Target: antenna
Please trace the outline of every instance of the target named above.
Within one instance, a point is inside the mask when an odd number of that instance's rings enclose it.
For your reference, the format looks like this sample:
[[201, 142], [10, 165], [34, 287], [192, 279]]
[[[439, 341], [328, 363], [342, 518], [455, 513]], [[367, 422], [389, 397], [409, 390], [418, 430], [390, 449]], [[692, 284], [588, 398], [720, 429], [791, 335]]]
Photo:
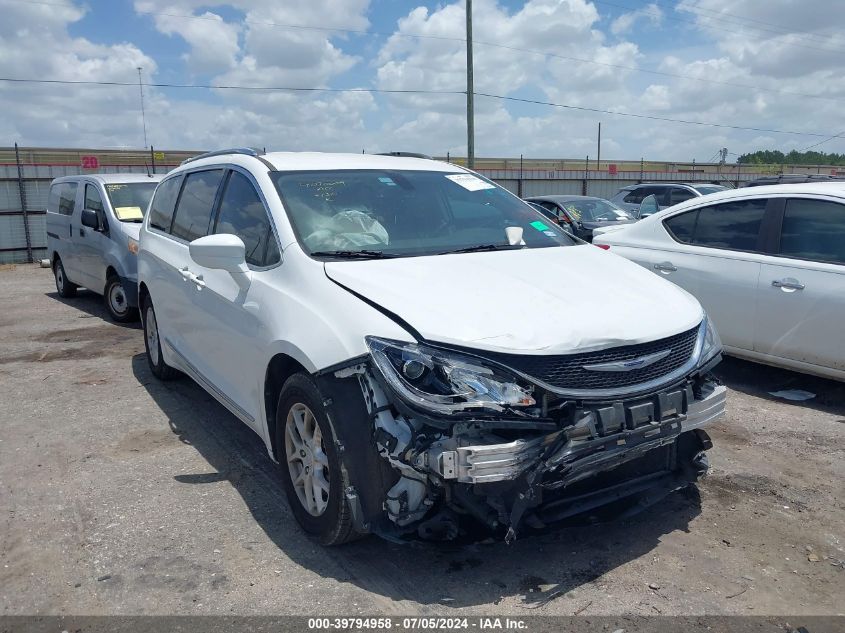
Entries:
[[140, 94], [140, 102], [142, 117], [143, 134], [144, 142], [144, 148], [146, 149], [148, 146], [147, 141], [147, 137], [145, 119], [144, 96], [143, 90], [142, 75], [142, 67], [137, 67], [138, 75], [138, 82]]

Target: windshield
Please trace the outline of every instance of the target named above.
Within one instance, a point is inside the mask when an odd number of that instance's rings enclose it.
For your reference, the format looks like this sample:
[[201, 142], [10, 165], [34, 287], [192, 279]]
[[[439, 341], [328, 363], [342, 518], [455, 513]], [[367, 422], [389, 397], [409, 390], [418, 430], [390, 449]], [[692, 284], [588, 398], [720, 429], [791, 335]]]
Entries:
[[105, 188], [111, 205], [118, 220], [126, 222], [141, 222], [158, 182], [152, 182], [122, 183], [114, 183], [106, 184]]
[[587, 199], [585, 200], [575, 200], [563, 202], [561, 206], [577, 221], [588, 222], [619, 221], [633, 219], [632, 215], [606, 200], [600, 199]]
[[714, 193], [721, 191], [727, 190], [728, 188], [724, 186], [720, 185], [696, 185], [692, 187], [703, 195]]
[[[472, 174], [419, 171], [350, 170], [343, 171], [276, 172], [271, 174], [301, 245], [310, 254], [347, 256], [415, 256], [474, 250], [491, 250], [526, 247], [535, 248], [573, 245], [574, 241], [552, 222], [499, 186]], [[522, 232], [523, 245], [518, 240], [519, 228]]]

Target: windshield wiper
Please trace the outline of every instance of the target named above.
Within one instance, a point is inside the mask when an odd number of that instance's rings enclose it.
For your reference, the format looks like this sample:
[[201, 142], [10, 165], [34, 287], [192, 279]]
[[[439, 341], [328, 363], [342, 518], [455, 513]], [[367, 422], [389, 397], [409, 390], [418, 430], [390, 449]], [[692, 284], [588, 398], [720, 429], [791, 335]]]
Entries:
[[516, 246], [497, 244], [484, 244], [482, 245], [478, 245], [452, 250], [444, 251], [437, 254], [441, 255], [446, 254], [467, 253], [485, 251], [508, 250], [513, 250], [521, 247]]
[[336, 250], [334, 251], [320, 251], [312, 252], [310, 256], [325, 257], [332, 257], [346, 259], [373, 259], [392, 258], [399, 257], [399, 255], [380, 251], [370, 250]]

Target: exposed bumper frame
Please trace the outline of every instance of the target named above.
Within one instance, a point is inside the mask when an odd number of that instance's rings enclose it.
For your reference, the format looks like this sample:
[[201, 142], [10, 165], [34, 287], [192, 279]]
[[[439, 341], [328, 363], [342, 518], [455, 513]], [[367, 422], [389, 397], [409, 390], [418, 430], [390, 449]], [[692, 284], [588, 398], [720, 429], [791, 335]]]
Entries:
[[[592, 461], [614, 463], [609, 468], [637, 457], [647, 451], [673, 441], [680, 433], [703, 427], [725, 413], [726, 389], [723, 385], [714, 385], [712, 391], [702, 399], [689, 402], [686, 414], [675, 415], [666, 420], [617, 435], [583, 441], [569, 440], [546, 459], [550, 466], [570, 461], [569, 456], [576, 456], [571, 462], [574, 466], [578, 454], [606, 449], [598, 459]], [[462, 483], [481, 484], [515, 479], [541, 457], [547, 447], [557, 442], [562, 431], [529, 440], [517, 440], [509, 443], [460, 446], [450, 450], [435, 445], [428, 453], [424, 465], [444, 479]]]

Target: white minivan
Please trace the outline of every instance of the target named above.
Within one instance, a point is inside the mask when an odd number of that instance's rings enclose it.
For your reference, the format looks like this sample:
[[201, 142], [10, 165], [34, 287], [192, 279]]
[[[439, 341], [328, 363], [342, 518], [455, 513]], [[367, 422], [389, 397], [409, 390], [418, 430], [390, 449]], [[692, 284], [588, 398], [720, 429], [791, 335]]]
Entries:
[[117, 322], [127, 322], [137, 318], [137, 298], [136, 259], [140, 224], [156, 186], [163, 176], [124, 173], [120, 174], [97, 174], [57, 178], [51, 184], [47, 208], [46, 223], [48, 251], [58, 293], [61, 297], [72, 297], [80, 286], [102, 295], [109, 314]]
[[720, 359], [721, 342], [698, 302], [686, 292], [619, 257], [574, 239], [514, 195], [479, 175], [446, 162], [401, 156], [259, 152], [227, 149], [186, 161], [159, 184], [141, 229], [138, 262], [139, 297], [150, 369], [161, 380], [183, 371], [258, 434], [281, 467], [286, 493], [298, 523], [325, 544], [338, 544], [370, 532], [395, 537], [454, 538], [468, 527], [482, 526], [511, 540], [519, 527], [539, 528], [619, 499], [640, 508], [693, 481], [707, 470], [708, 435], [700, 428], [724, 413], [725, 389], [709, 372]]

